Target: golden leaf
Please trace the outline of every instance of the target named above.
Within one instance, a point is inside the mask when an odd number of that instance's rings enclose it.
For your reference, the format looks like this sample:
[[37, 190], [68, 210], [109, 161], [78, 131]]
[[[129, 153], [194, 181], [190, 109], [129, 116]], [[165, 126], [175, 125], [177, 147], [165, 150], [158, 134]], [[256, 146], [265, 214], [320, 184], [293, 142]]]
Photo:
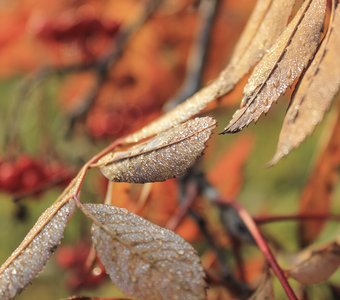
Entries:
[[307, 136], [311, 134], [316, 126], [322, 119], [325, 113], [329, 108], [332, 100], [336, 94], [340, 87], [340, 62], [339, 58], [340, 40], [340, 9], [339, 5], [334, 12], [334, 18], [331, 18], [331, 24], [326, 36], [311, 65], [306, 72], [303, 78], [285, 118], [281, 131], [277, 149], [271, 164], [277, 163], [281, 158], [285, 156], [293, 149], [299, 146]]
[[205, 147], [205, 143], [209, 138], [216, 124], [215, 120], [209, 117], [204, 117], [188, 121], [169, 130], [161, 133], [152, 139], [144, 143], [135, 146], [124, 152], [116, 152], [110, 153], [105, 156], [98, 162], [101, 172], [109, 179], [113, 181], [120, 182], [142, 183], [158, 181], [163, 181], [167, 179], [183, 175], [189, 167], [191, 167], [196, 160], [201, 154]]
[[241, 104], [241, 108], [237, 110], [224, 132], [228, 133], [240, 131], [251, 122], [256, 120], [270, 109], [272, 103], [278, 99], [286, 90], [301, 74], [308, 64], [318, 47], [320, 40], [320, 32], [322, 28], [324, 20], [326, 8], [326, 0], [306, 0], [286, 29], [280, 36], [277, 41], [267, 54], [266, 54], [255, 68], [244, 89], [244, 96]]
[[62, 239], [64, 230], [67, 222], [76, 208], [74, 200], [70, 200], [60, 208], [60, 202], [57, 202], [45, 211], [17, 249], [0, 268], [0, 299], [4, 300], [14, 298], [27, 284], [31, 282], [42, 269]]
[[[99, 257], [111, 279], [124, 293], [137, 299], [159, 300], [164, 299], [179, 299], [194, 300], [205, 299], [205, 288], [204, 273], [197, 255], [192, 246], [174, 233], [151, 223], [140, 217], [131, 213], [126, 210], [107, 205], [89, 204], [85, 206], [96, 220], [92, 227], [92, 238]], [[101, 225], [95, 224], [99, 222]]]
[[230, 63], [221, 75], [223, 82], [224, 80], [223, 94], [229, 92], [237, 83], [249, 70], [253, 66], [257, 63], [268, 50], [272, 46], [284, 29], [287, 23], [293, 7], [295, 0], [279, 1], [281, 0], [258, 0], [255, 8], [234, 50]]
[[318, 250], [307, 252], [307, 257], [300, 262], [293, 268], [287, 272], [288, 275], [303, 284], [307, 285], [320, 283], [326, 280], [336, 271], [340, 264], [340, 246], [336, 241]]
[[293, 5], [296, 0], [288, 0], [284, 1], [276, 0], [259, 0], [234, 51], [234, 53], [228, 65], [213, 82], [200, 90], [184, 102], [173, 109], [169, 112], [143, 128], [137, 132], [127, 136], [124, 140], [125, 143], [135, 143], [141, 140], [166, 130], [188, 120], [200, 112], [211, 102], [229, 92], [235, 85], [266, 52], [272, 45], [285, 27]]

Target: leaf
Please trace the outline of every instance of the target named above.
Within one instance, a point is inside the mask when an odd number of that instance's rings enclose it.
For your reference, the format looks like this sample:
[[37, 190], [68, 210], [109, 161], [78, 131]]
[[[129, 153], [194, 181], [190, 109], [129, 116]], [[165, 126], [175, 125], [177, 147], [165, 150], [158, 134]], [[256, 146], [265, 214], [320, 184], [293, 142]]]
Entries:
[[246, 27], [235, 48], [230, 63], [221, 75], [224, 81], [223, 93], [228, 93], [249, 70], [253, 66], [257, 63], [268, 50], [272, 46], [284, 29], [287, 23], [293, 7], [295, 0], [282, 1], [278, 0], [258, 0], [253, 12], [247, 23]]
[[104, 225], [92, 224], [92, 238], [99, 257], [111, 279], [123, 292], [132, 297], [139, 299], [187, 299], [205, 299], [205, 290], [204, 273], [194, 249], [180, 237], [170, 231], [153, 224], [138, 216], [130, 213], [126, 210], [107, 205], [88, 204], [86, 207], [97, 221]]
[[146, 138], [167, 130], [179, 124], [188, 120], [195, 115], [202, 111], [207, 105], [209, 103], [220, 96], [221, 81], [215, 80], [210, 84], [200, 90], [191, 97], [181, 104], [177, 106], [169, 112], [151, 123], [135, 133], [127, 136], [124, 140], [125, 143], [135, 143], [140, 141]]
[[248, 299], [250, 300], [272, 300], [276, 299], [274, 298], [273, 279], [271, 273], [267, 270], [262, 278], [256, 290], [253, 295]]
[[[338, 116], [334, 126], [333, 131], [329, 138], [327, 145], [319, 156], [317, 163], [304, 188], [300, 202], [299, 214], [328, 214], [331, 208], [331, 199], [332, 193], [337, 183], [338, 175], [338, 169], [340, 162], [340, 107], [338, 110]], [[326, 221], [325, 220], [316, 222], [308, 221], [299, 222], [299, 238], [301, 246], [305, 246], [313, 242], [321, 231]]]
[[209, 103], [230, 91], [234, 86], [262, 56], [274, 42], [285, 26], [295, 0], [287, 0], [283, 2], [278, 0], [259, 0], [249, 21], [238, 43], [235, 48], [230, 64], [219, 74], [218, 78], [200, 90], [181, 104], [137, 132], [127, 136], [124, 141], [127, 143], [135, 143], [141, 140], [159, 133], [188, 120], [203, 110]]
[[110, 153], [102, 158], [99, 162], [101, 172], [109, 179], [113, 181], [121, 182], [142, 183], [158, 181], [163, 181], [170, 178], [183, 175], [189, 167], [191, 167], [196, 160], [201, 154], [205, 147], [205, 143], [209, 138], [216, 124], [215, 120], [209, 117], [205, 117], [192, 120], [161, 133], [149, 141], [131, 148], [130, 150], [123, 152]]
[[6, 262], [0, 267], [0, 300], [11, 299], [17, 295], [27, 284], [31, 282], [42, 269], [62, 239], [64, 230], [67, 222], [76, 208], [74, 200], [71, 200], [61, 206], [59, 201], [45, 211], [31, 230], [27, 235], [22, 243]]
[[325, 113], [329, 108], [332, 100], [340, 87], [340, 62], [339, 58], [340, 40], [340, 9], [338, 5], [335, 12], [335, 15], [327, 34], [311, 65], [306, 72], [302, 80], [299, 88], [286, 115], [281, 131], [277, 149], [271, 164], [277, 163], [281, 158], [285, 156], [293, 149], [299, 146], [307, 136], [311, 134], [318, 123], [322, 120]]
[[326, 280], [336, 271], [340, 264], [340, 246], [337, 241], [330, 244], [318, 250], [307, 253], [307, 257], [290, 270], [288, 270], [287, 274], [301, 283], [307, 285], [320, 283]]
[[286, 29], [280, 36], [277, 41], [267, 54], [266, 54], [255, 68], [244, 89], [244, 96], [241, 104], [241, 108], [237, 110], [224, 132], [225, 133], [233, 133], [241, 130], [251, 122], [258, 120], [262, 113], [266, 113], [274, 102], [285, 92], [287, 88], [293, 84], [307, 66], [310, 60], [314, 54], [319, 44], [320, 38], [320, 32], [322, 28], [326, 9], [326, 0], [306, 0]]

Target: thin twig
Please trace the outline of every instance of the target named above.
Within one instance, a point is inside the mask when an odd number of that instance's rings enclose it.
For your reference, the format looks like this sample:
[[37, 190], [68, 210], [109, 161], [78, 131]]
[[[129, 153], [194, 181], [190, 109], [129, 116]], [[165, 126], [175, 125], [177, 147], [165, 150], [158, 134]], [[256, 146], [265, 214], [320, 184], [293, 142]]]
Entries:
[[80, 104], [68, 115], [69, 125], [66, 133], [69, 134], [78, 120], [86, 116], [93, 105], [99, 93], [101, 88], [108, 78], [108, 71], [119, 59], [133, 36], [152, 15], [161, 3], [163, 0], [149, 0], [145, 6], [141, 14], [134, 23], [131, 24], [119, 31], [111, 50], [105, 55], [97, 60], [96, 64], [88, 64], [81, 68], [74, 67], [64, 69], [63, 71], [83, 71], [92, 66], [95, 70], [96, 81], [90, 89], [82, 101], [79, 101]]
[[287, 295], [288, 299], [293, 300], [298, 300], [298, 299], [286, 278], [283, 271], [277, 262], [275, 257], [272, 252], [265, 239], [253, 219], [247, 211], [241, 206], [237, 202], [233, 202], [229, 204], [233, 206], [233, 207], [238, 213], [240, 217], [243, 221], [252, 235], [256, 243], [263, 254], [266, 258], [273, 271], [279, 280], [283, 288]]
[[188, 182], [186, 189], [186, 193], [185, 198], [182, 202], [180, 207], [176, 214], [175, 214], [170, 218], [165, 227], [173, 231], [175, 231], [177, 228], [188, 214], [189, 211], [198, 196], [198, 188], [196, 183], [192, 182]]
[[221, 277], [223, 283], [233, 295], [238, 297], [238, 299], [247, 299], [251, 295], [252, 291], [247, 284], [244, 283], [235, 278], [229, 269], [225, 254], [225, 250], [218, 243], [210, 232], [207, 226], [205, 219], [200, 215], [196, 212], [191, 211], [191, 215], [196, 221], [199, 227], [201, 232], [205, 238], [209, 246], [214, 252], [216, 256], [222, 275], [222, 279]]
[[322, 214], [288, 214], [286, 215], [279, 215], [275, 216], [271, 215], [267, 216], [260, 216], [254, 217], [254, 221], [259, 225], [261, 225], [274, 222], [293, 221], [300, 221], [305, 220], [318, 222], [319, 221], [327, 220], [332, 221], [340, 221], [340, 215]]
[[214, 22], [219, 0], [202, 0], [199, 9], [200, 19], [200, 23], [195, 40], [195, 41], [188, 59], [186, 77], [184, 82], [177, 94], [173, 98], [168, 101], [164, 107], [164, 111], [168, 111], [184, 101], [198, 91], [202, 84], [202, 77], [208, 51], [211, 34], [212, 26]]

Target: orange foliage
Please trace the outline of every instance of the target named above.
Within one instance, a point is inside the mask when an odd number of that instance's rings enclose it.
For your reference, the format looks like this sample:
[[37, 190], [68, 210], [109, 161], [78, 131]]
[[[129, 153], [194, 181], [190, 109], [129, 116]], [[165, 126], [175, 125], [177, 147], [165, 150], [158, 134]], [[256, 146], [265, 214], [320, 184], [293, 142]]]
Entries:
[[250, 135], [243, 135], [237, 139], [218, 161], [217, 165], [213, 166], [212, 171], [208, 174], [208, 178], [213, 185], [218, 188], [223, 197], [227, 199], [233, 199], [237, 197], [241, 189], [243, 182], [244, 176], [243, 169], [253, 147], [254, 141], [253, 137]]
[[[328, 143], [320, 155], [313, 171], [307, 183], [304, 188], [300, 203], [300, 208], [299, 210], [300, 214], [325, 214], [329, 213], [331, 206], [331, 195], [337, 181], [338, 175], [338, 169], [340, 162], [340, 109], [338, 109], [338, 114], [336, 122], [334, 126], [333, 131], [329, 138]], [[299, 236], [301, 244], [305, 246], [313, 242], [317, 237], [321, 231], [326, 221], [320, 221], [314, 222], [308, 221], [300, 222], [299, 230], [300, 234]]]
[[[144, 203], [141, 203], [141, 197], [143, 186], [139, 185], [133, 185], [126, 183], [109, 183], [112, 185], [111, 204], [119, 207], [126, 208], [131, 211], [138, 214], [154, 223], [164, 227], [169, 219], [177, 212], [178, 206], [178, 186], [175, 179], [157, 183], [152, 183], [151, 190], [147, 194], [145, 199], [143, 199]], [[199, 231], [196, 223], [188, 215], [181, 223], [176, 230], [176, 232], [188, 241], [192, 241], [197, 238]]]

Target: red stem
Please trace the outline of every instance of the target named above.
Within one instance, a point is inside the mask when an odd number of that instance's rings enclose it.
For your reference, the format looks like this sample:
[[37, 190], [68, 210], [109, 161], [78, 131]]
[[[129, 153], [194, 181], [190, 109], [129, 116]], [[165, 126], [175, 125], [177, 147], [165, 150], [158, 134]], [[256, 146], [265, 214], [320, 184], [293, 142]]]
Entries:
[[177, 228], [181, 223], [187, 214], [189, 210], [190, 209], [197, 198], [198, 194], [198, 188], [196, 183], [189, 183], [187, 188], [187, 192], [186, 197], [183, 202], [176, 214], [171, 217], [167, 223], [165, 227], [173, 231], [175, 231]]
[[257, 226], [253, 219], [247, 211], [241, 206], [236, 202], [230, 202], [229, 204], [236, 210], [239, 216], [243, 221], [249, 231], [253, 237], [256, 243], [263, 254], [279, 280], [288, 297], [288, 299], [293, 300], [298, 300], [298, 299], [286, 278], [283, 271], [277, 262], [277, 261], [261, 232]]
[[327, 220], [336, 221], [340, 221], [340, 215], [320, 214], [286, 214], [288, 215], [268, 216], [260, 216], [254, 217], [254, 222], [255, 220], [256, 224], [260, 225], [272, 222], [289, 221], [301, 221], [305, 220], [312, 221], [318, 221]]

